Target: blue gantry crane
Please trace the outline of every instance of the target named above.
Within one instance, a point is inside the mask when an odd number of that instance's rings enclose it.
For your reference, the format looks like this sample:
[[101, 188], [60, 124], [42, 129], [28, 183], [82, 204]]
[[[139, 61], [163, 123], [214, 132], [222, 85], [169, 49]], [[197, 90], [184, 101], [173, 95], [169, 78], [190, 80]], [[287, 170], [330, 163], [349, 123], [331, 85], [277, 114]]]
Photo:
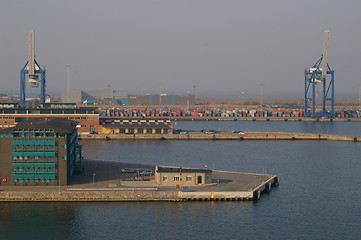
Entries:
[[[324, 30], [324, 42], [323, 53], [321, 57], [312, 67], [305, 70], [305, 80], [304, 111], [304, 115], [314, 117], [331, 117], [331, 118], [335, 116], [334, 107], [335, 100], [334, 95], [335, 88], [334, 87], [334, 70], [331, 69], [328, 63], [328, 48], [329, 30]], [[322, 109], [317, 109], [317, 98], [322, 98]], [[321, 94], [319, 91], [318, 85], [321, 85]]]
[[35, 59], [35, 32], [33, 28], [28, 31], [28, 60], [24, 67], [20, 70], [20, 98], [19, 107], [26, 107], [26, 79], [31, 86], [32, 87], [38, 88], [40, 84], [40, 103], [45, 103], [45, 94], [46, 70], [41, 68]]

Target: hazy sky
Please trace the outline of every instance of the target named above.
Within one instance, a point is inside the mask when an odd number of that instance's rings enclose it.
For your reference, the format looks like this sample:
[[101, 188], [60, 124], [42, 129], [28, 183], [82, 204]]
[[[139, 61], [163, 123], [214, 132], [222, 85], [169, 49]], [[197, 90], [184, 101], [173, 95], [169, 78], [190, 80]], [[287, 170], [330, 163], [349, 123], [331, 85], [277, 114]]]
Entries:
[[47, 74], [47, 89], [49, 93], [56, 93], [66, 89], [67, 83], [66, 64], [71, 64], [70, 76], [72, 88], [88, 90], [105, 89], [109, 84], [112, 88], [129, 93], [160, 93], [176, 93], [183, 94], [188, 91], [192, 92], [195, 85], [198, 96], [246, 97], [259, 95], [262, 84], [263, 96], [296, 97], [303, 98], [304, 89], [304, 69], [313, 65], [321, 57], [323, 45], [323, 30], [330, 29], [329, 52], [329, 64], [335, 71], [336, 97], [358, 97], [361, 81], [360, 73], [361, 69], [361, 0], [272, 0], [127, 0], [63, 0], [59, 1], [43, 0], [2, 0], [0, 10], [0, 92], [19, 92], [19, 71], [27, 61], [27, 30], [34, 27], [36, 33], [36, 58], [41, 66], [46, 66]]

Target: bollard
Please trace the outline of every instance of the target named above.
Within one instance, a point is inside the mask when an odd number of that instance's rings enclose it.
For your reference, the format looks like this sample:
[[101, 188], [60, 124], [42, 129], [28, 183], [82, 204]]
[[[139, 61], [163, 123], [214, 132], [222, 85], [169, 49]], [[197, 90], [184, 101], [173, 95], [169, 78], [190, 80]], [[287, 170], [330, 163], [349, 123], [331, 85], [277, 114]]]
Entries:
[[210, 196], [213, 200], [214, 196], [214, 192], [211, 192]]

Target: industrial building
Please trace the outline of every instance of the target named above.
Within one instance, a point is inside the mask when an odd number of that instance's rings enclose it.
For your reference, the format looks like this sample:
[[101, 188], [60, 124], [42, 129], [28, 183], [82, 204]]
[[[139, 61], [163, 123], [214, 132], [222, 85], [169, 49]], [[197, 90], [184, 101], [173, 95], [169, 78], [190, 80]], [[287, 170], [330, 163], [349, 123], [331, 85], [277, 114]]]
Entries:
[[204, 185], [212, 183], [212, 170], [204, 169], [185, 168], [171, 167], [159, 167], [157, 166], [155, 170], [155, 180], [158, 185], [171, 186], [177, 186], [175, 185], [185, 186]]
[[98, 91], [86, 92], [80, 90], [76, 90], [72, 89], [63, 91], [61, 97], [63, 103], [82, 103], [88, 105], [150, 105], [148, 106], [157, 105], [163, 105], [167, 106], [182, 105], [184, 106], [189, 105], [195, 105], [195, 95], [187, 95], [181, 96], [164, 94], [156, 95], [128, 95], [125, 93], [120, 93], [114, 90], [106, 90], [108, 89]]
[[122, 102], [123, 104], [128, 105], [166, 105], [170, 106], [179, 105], [194, 105], [195, 103], [195, 95], [191, 95], [179, 96], [173, 95], [162, 94], [158, 95], [137, 95], [139, 96], [134, 95], [128, 96], [128, 102]]
[[102, 127], [102, 132], [105, 133], [118, 134], [116, 133], [133, 134], [172, 134], [172, 125], [170, 119], [161, 118], [157, 118], [145, 119], [147, 118], [139, 119], [130, 118], [108, 117], [103, 117], [99, 120]]
[[89, 102], [97, 100], [96, 98], [83, 91], [75, 89], [72, 89], [68, 90], [62, 91], [61, 95], [61, 99], [62, 103], [82, 103], [85, 101], [89, 101]]
[[77, 126], [79, 132], [89, 133], [92, 132], [100, 132], [102, 127], [99, 124], [99, 115], [96, 107], [78, 107], [74, 104], [54, 103], [46, 103], [42, 104], [38, 107], [34, 108], [23, 108], [19, 107], [17, 103], [0, 103], [0, 129], [17, 126], [15, 125], [23, 119], [38, 118], [40, 117], [55, 118], [55, 117], [64, 119], [73, 120], [79, 122]]
[[108, 116], [100, 117], [98, 109], [95, 107], [77, 107], [76, 104], [64, 103], [45, 103], [36, 108], [20, 108], [17, 103], [0, 103], [0, 129], [4, 129], [17, 126], [16, 125], [24, 119], [41, 118], [58, 118], [72, 120], [78, 122], [77, 127], [79, 133], [109, 133], [144, 134], [168, 134], [172, 133], [172, 125], [169, 118], [159, 117], [145, 118], [133, 117]]
[[88, 95], [93, 97], [97, 99], [120, 99], [127, 98], [128, 96], [126, 93], [117, 91], [118, 90], [111, 89], [109, 86], [108, 88], [101, 90], [91, 91], [87, 91], [87, 93]]
[[74, 174], [82, 172], [82, 151], [81, 147], [78, 143], [77, 122], [58, 118], [33, 118], [26, 120], [24, 119], [14, 127], [0, 130], [0, 173], [1, 185], [29, 186], [66, 185], [70, 184]]
[[61, 101], [64, 103], [73, 103], [89, 105], [117, 105], [119, 99], [126, 99], [128, 98], [127, 94], [118, 92], [116, 90], [108, 89], [101, 90], [97, 91], [91, 91], [85, 92], [81, 90], [71, 89], [70, 90], [66, 90], [62, 92], [61, 97]]

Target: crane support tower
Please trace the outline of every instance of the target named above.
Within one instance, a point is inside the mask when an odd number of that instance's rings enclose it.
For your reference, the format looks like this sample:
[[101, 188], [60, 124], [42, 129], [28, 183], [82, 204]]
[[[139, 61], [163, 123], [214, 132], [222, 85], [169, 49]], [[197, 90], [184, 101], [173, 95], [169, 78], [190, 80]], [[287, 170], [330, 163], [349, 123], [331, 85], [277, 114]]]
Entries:
[[32, 87], [38, 88], [40, 84], [40, 103], [45, 103], [45, 86], [46, 70], [41, 68], [35, 59], [35, 32], [33, 28], [28, 31], [28, 60], [24, 67], [20, 70], [20, 98], [19, 107], [26, 107], [26, 79], [31, 86]]
[[[334, 107], [335, 98], [334, 97], [334, 70], [331, 69], [328, 63], [328, 48], [329, 30], [324, 30], [324, 42], [323, 53], [321, 57], [311, 68], [305, 69], [305, 83], [304, 108], [304, 112], [305, 116], [318, 117], [331, 117], [331, 118], [335, 116]], [[322, 110], [317, 108], [317, 95], [321, 95], [322, 99]], [[321, 93], [317, 89], [318, 84], [322, 85]]]

